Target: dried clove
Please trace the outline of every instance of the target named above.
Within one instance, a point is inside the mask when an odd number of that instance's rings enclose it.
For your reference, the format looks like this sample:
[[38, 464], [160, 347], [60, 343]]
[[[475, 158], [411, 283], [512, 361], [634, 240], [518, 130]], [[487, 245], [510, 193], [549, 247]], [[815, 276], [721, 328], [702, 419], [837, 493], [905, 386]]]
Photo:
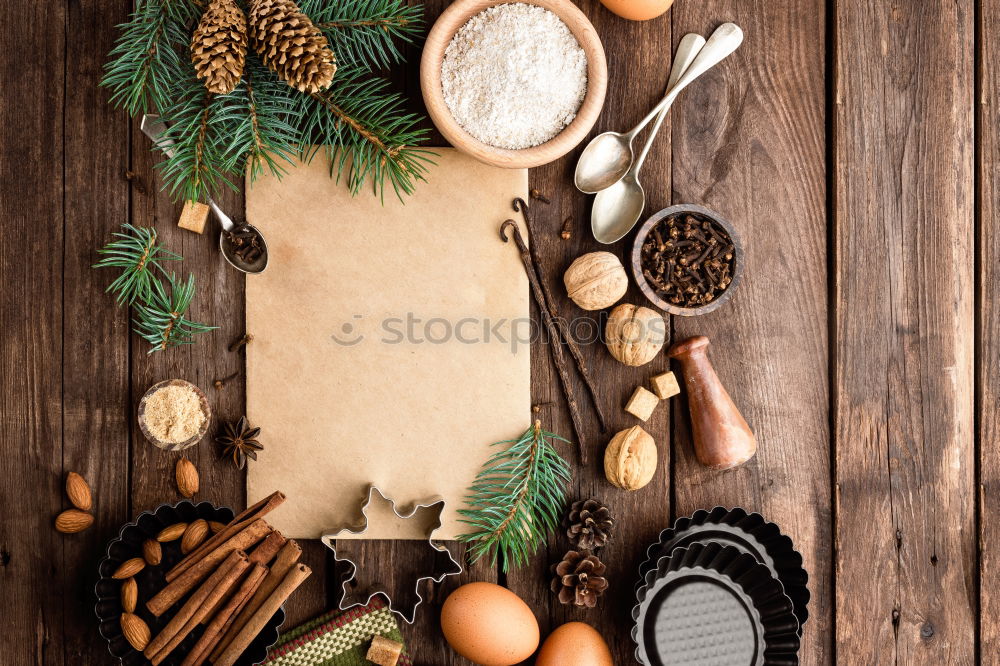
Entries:
[[560, 236], [563, 240], [569, 240], [572, 235], [572, 217], [568, 216], [564, 221], [561, 229]]
[[550, 199], [540, 192], [538, 189], [532, 188], [529, 192], [530, 199], [535, 200], [541, 201], [542, 203], [549, 204], [551, 203]]
[[244, 224], [224, 233], [225, 233], [226, 240], [233, 249], [233, 253], [241, 260], [245, 263], [249, 264], [253, 263], [262, 256], [263, 250], [260, 237], [254, 229], [248, 225]]
[[213, 385], [216, 390], [220, 390], [225, 387], [226, 384], [239, 376], [239, 370], [226, 377], [213, 380]]
[[233, 341], [228, 347], [228, 351], [234, 352], [250, 343], [253, 339], [253, 335], [249, 333], [244, 333], [243, 335]]

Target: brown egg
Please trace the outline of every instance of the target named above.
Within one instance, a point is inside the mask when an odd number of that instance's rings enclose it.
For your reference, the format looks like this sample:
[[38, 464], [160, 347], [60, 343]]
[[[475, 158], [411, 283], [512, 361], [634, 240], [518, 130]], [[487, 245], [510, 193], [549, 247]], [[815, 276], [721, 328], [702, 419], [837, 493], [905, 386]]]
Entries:
[[539, 627], [531, 610], [517, 595], [503, 587], [491, 583], [476, 582], [461, 586], [449, 595], [442, 608], [440, 624], [447, 641], [455, 651], [468, 659], [484, 666], [509, 666], [525, 660], [533, 654], [539, 643]]
[[551, 633], [542, 646], [534, 666], [615, 666], [609, 647], [600, 634], [588, 624], [581, 622], [569, 622], [560, 626]]
[[643, 21], [655, 18], [666, 12], [673, 5], [673, 0], [601, 0], [607, 9], [624, 18], [637, 21]]

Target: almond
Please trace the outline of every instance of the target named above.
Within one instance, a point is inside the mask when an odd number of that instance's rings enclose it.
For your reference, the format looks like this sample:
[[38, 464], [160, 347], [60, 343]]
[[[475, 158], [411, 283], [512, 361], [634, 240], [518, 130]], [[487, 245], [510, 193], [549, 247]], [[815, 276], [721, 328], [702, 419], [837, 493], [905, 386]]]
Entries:
[[70, 509], [64, 511], [57, 516], [55, 520], [55, 528], [62, 533], [77, 533], [85, 530], [93, 524], [94, 518], [90, 513], [76, 509]]
[[157, 542], [168, 542], [173, 541], [181, 537], [184, 533], [187, 527], [187, 523], [176, 523], [169, 526], [160, 531], [156, 538]]
[[120, 618], [120, 623], [123, 634], [126, 639], [132, 647], [139, 651], [143, 651], [149, 643], [150, 637], [150, 630], [147, 624], [138, 616], [132, 613], [123, 613]]
[[181, 548], [182, 554], [187, 554], [199, 546], [205, 539], [208, 534], [208, 523], [203, 519], [199, 519], [194, 521], [188, 526], [183, 535], [181, 542]]
[[226, 528], [226, 524], [216, 521], [208, 521], [209, 528], [213, 535], [220, 532]]
[[147, 564], [151, 566], [158, 566], [162, 560], [162, 549], [159, 541], [152, 539], [146, 539], [143, 544], [143, 556]]
[[193, 497], [199, 490], [199, 477], [196, 467], [186, 457], [182, 457], [177, 462], [175, 470], [175, 474], [178, 490], [182, 496], [189, 498]]
[[134, 613], [137, 604], [138, 596], [138, 587], [134, 577], [131, 577], [123, 582], [120, 592], [121, 603], [124, 610], [128, 613]]
[[139, 573], [145, 566], [144, 558], [134, 557], [122, 563], [115, 571], [112, 575], [112, 578], [117, 579], [127, 579]]
[[65, 487], [66, 494], [73, 505], [77, 508], [83, 511], [89, 511], [92, 507], [92, 497], [91, 490], [85, 479], [80, 475], [74, 472], [70, 472], [67, 477]]

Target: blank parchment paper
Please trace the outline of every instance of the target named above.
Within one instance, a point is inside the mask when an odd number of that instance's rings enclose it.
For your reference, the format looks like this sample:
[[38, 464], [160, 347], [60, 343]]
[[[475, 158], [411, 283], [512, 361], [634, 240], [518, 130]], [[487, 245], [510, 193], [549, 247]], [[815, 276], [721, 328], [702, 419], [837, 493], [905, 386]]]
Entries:
[[[279, 489], [287, 494], [287, 505], [273, 515], [273, 525], [291, 538], [318, 538], [324, 531], [358, 519], [368, 485], [374, 483], [403, 510], [413, 503], [442, 498], [448, 502], [436, 538], [449, 539], [465, 531], [457, 516], [465, 491], [488, 456], [493, 442], [518, 436], [530, 421], [530, 330], [528, 285], [515, 245], [502, 243], [497, 231], [505, 218], [521, 218], [510, 208], [514, 196], [527, 197], [527, 171], [492, 168], [450, 149], [440, 149], [428, 177], [402, 205], [390, 190], [382, 203], [366, 189], [353, 198], [345, 185], [329, 177], [327, 161], [320, 156], [310, 165], [296, 165], [280, 180], [266, 175], [247, 187], [247, 217], [266, 237], [270, 257], [267, 271], [246, 280], [246, 326], [255, 339], [247, 347], [247, 401], [249, 422], [262, 428], [263, 453], [248, 466], [248, 503]], [[373, 517], [364, 538], [422, 538], [420, 530]]]

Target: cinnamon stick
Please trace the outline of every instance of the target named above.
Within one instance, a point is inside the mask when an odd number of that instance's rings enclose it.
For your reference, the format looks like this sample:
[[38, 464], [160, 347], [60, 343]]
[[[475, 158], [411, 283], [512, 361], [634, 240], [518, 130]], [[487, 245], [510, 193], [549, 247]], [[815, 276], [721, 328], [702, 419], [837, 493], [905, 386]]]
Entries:
[[171, 607], [204, 578], [222, 561], [235, 551], [245, 551], [269, 534], [273, 530], [264, 520], [258, 519], [210, 552], [189, 568], [180, 576], [171, 582], [146, 603], [147, 608], [153, 615], [158, 617]]
[[238, 631], [263, 604], [301, 557], [301, 547], [293, 540], [289, 540], [278, 554], [267, 576], [258, 588], [250, 602], [242, 609], [234, 622], [214, 649], [209, 660], [214, 663], [235, 637]]
[[239, 514], [222, 530], [214, 535], [185, 557], [166, 573], [166, 582], [172, 582], [191, 566], [217, 547], [240, 532], [256, 520], [261, 518], [285, 501], [285, 495], [278, 490]]
[[265, 601], [238, 631], [226, 649], [212, 663], [216, 666], [232, 666], [278, 609], [311, 573], [311, 569], [306, 565], [298, 563], [289, 571]]
[[264, 564], [256, 563], [236, 591], [214, 616], [202, 635], [180, 666], [199, 666], [205, 662], [211, 650], [218, 644], [224, 633], [231, 625], [242, 608], [248, 603], [268, 572], [268, 568]]
[[144, 651], [146, 657], [151, 658], [163, 648], [183, 627], [186, 622], [194, 615], [236, 562], [242, 559], [246, 560], [246, 555], [240, 551], [233, 551], [222, 564], [191, 596], [161, 631], [149, 642]]
[[[286, 542], [286, 538], [277, 531], [273, 531], [257, 546], [249, 554], [249, 561], [251, 566], [255, 564], [268, 564]], [[217, 610], [225, 603], [229, 600], [229, 597], [224, 597], [219, 599], [214, 608], [211, 608], [205, 617], [204, 622], [210, 621], [215, 615]]]

